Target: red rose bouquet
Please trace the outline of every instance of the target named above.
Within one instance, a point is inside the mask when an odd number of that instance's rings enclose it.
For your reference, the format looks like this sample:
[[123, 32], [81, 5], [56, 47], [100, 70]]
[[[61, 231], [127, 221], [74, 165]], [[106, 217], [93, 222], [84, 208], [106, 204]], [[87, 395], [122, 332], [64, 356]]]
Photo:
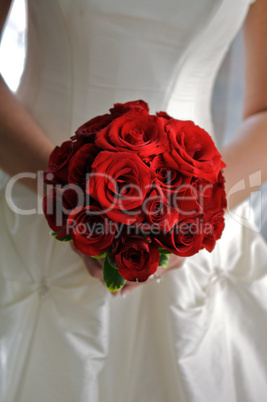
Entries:
[[167, 267], [171, 252], [179, 256], [191, 256], [204, 248], [211, 252], [224, 227], [224, 213], [226, 202], [222, 169], [225, 165], [209, 134], [191, 121], [182, 121], [172, 118], [162, 111], [151, 116], [147, 103], [141, 100], [120, 104], [115, 104], [110, 113], [95, 117], [80, 127], [71, 139], [56, 147], [50, 156], [49, 165], [44, 174], [45, 182], [52, 185], [52, 189], [44, 199], [43, 204], [44, 213], [56, 239], [63, 241], [72, 240], [76, 248], [85, 254], [97, 258], [105, 258], [103, 269], [104, 280], [109, 290], [116, 291], [124, 285], [125, 281], [144, 281], [157, 270], [158, 266]]

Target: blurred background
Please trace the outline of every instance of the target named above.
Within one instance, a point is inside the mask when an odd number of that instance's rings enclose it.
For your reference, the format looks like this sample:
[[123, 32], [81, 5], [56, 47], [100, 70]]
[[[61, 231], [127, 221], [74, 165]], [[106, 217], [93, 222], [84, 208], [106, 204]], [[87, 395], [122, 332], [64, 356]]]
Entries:
[[[220, 70], [215, 84], [212, 105], [212, 112], [217, 144], [219, 147], [228, 142], [235, 132], [242, 119], [242, 101], [244, 84], [243, 79], [243, 54], [242, 31], [237, 36], [225, 58]], [[26, 49], [26, 35], [27, 17], [25, 0], [14, 0], [12, 6], [2, 39], [0, 50], [0, 72], [13, 92], [15, 92], [19, 84], [20, 78], [23, 71]], [[250, 201], [254, 211], [257, 226], [267, 240], [267, 183], [261, 190], [251, 194]]]
[[24, 65], [26, 49], [26, 7], [25, 0], [14, 0], [12, 6], [1, 42], [0, 53], [0, 71], [12, 91], [16, 91], [19, 84], [21, 74], [22, 74]]

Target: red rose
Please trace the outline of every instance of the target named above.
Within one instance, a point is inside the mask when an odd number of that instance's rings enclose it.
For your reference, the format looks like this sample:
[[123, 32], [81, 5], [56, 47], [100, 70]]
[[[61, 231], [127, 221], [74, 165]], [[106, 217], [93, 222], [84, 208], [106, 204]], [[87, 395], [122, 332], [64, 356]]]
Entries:
[[106, 114], [97, 116], [91, 119], [82, 125], [76, 130], [75, 135], [71, 138], [77, 142], [77, 148], [87, 143], [94, 143], [96, 133], [104, 128], [108, 125], [115, 119], [120, 116], [128, 112], [131, 112], [131, 114], [144, 115], [148, 115], [149, 108], [146, 102], [140, 100], [136, 101], [128, 102], [123, 104], [119, 103], [114, 104], [114, 107], [110, 109], [111, 114]]
[[218, 176], [218, 180], [216, 183], [212, 184], [206, 184], [205, 188], [207, 189], [204, 193], [204, 195], [206, 195], [204, 199], [204, 214], [205, 220], [209, 220], [211, 216], [212, 216], [216, 213], [223, 210], [227, 207], [226, 195], [225, 190], [225, 180], [223, 175], [221, 171]]
[[211, 183], [204, 180], [192, 178], [191, 183], [180, 186], [177, 192], [173, 194], [172, 203], [174, 207], [178, 209], [181, 217], [195, 217], [199, 215], [204, 215], [204, 219], [207, 220], [217, 212], [226, 208], [226, 196], [224, 186], [224, 179], [222, 174], [220, 171], [217, 183]]
[[116, 262], [119, 274], [129, 281], [133, 281], [137, 280], [141, 282], [147, 280], [149, 276], [155, 273], [159, 263], [160, 255], [157, 247], [154, 243], [150, 243], [145, 240], [143, 236], [139, 235], [134, 235], [130, 237], [126, 237], [122, 236], [119, 240], [115, 241], [114, 247], [110, 256], [112, 260]]
[[195, 217], [203, 213], [201, 202], [201, 195], [200, 195], [197, 187], [193, 181], [191, 183], [180, 186], [179, 191], [178, 191], [172, 195], [172, 205], [178, 210], [181, 220]]
[[224, 213], [225, 212], [221, 211], [217, 213], [210, 219], [210, 221], [205, 223], [204, 230], [204, 236], [203, 240], [202, 245], [205, 248], [210, 252], [214, 249], [216, 242], [221, 236], [225, 225], [224, 216], [223, 217]]
[[152, 184], [155, 179], [155, 174], [135, 153], [127, 152], [114, 153], [106, 151], [103, 151], [98, 154], [93, 163], [91, 176], [86, 190], [101, 206], [109, 218], [117, 222], [123, 223], [127, 225], [143, 220], [142, 205]]
[[43, 211], [50, 227], [54, 232], [61, 232], [58, 234], [58, 238], [63, 238], [68, 235], [66, 225], [67, 218], [72, 209], [77, 206], [77, 196], [75, 191], [70, 188], [63, 189], [53, 188], [48, 195], [44, 197], [43, 202]]
[[174, 119], [165, 112], [163, 111], [159, 111], [161, 112], [157, 112], [156, 115], [156, 116], [161, 117], [167, 120], [171, 120]]
[[176, 192], [172, 194], [171, 202], [174, 207], [178, 209], [181, 219], [182, 220], [186, 218], [192, 218], [203, 214], [207, 208], [206, 205], [212, 196], [212, 189], [214, 185], [205, 181], [193, 177], [189, 180], [185, 181], [180, 187], [178, 187]]
[[221, 156], [215, 146], [213, 141], [207, 132], [194, 124], [193, 122], [189, 121], [170, 120], [166, 125], [166, 130], [168, 134], [170, 147], [169, 151], [164, 154], [164, 159], [167, 164], [180, 171], [185, 174], [190, 175], [216, 183], [219, 172], [225, 165], [221, 160]]
[[67, 221], [69, 230], [75, 247], [83, 253], [90, 256], [97, 256], [108, 250], [111, 245], [117, 228], [116, 224], [108, 219], [99, 206], [95, 205], [91, 205], [81, 208], [79, 207], [73, 210], [69, 216]]
[[163, 232], [167, 232], [171, 230], [173, 226], [177, 223], [178, 219], [178, 210], [175, 209], [169, 204], [167, 199], [162, 192], [157, 189], [153, 189], [150, 193], [145, 200], [143, 205], [143, 209], [145, 213], [145, 222], [149, 223], [152, 229], [157, 229]]
[[56, 146], [52, 152], [49, 158], [49, 164], [48, 168], [44, 171], [44, 181], [48, 184], [63, 184], [63, 185], [68, 183], [68, 167], [71, 156], [72, 157], [74, 150], [74, 144], [70, 139], [69, 141], [63, 142], [61, 146]]
[[72, 138], [72, 140], [76, 141], [76, 148], [80, 147], [86, 143], [94, 143], [96, 133], [105, 127], [111, 122], [113, 121], [115, 117], [109, 114], [103, 114], [105, 115], [100, 115], [93, 118], [88, 121], [81, 126], [76, 130], [75, 134]]
[[166, 249], [179, 256], [191, 256], [198, 252], [202, 248], [203, 232], [202, 227], [198, 224], [200, 220], [196, 219], [185, 219], [175, 226], [169, 233], [160, 235], [155, 239], [160, 246]]
[[120, 116], [126, 113], [136, 114], [141, 115], [148, 115], [149, 113], [149, 108], [147, 103], [142, 100], [138, 100], [136, 101], [132, 101], [124, 103], [118, 103], [114, 104], [114, 107], [110, 109], [111, 114], [113, 115]]
[[165, 151], [167, 144], [167, 137], [164, 128], [164, 123], [163, 119], [153, 116], [148, 115], [146, 116], [137, 116], [129, 114], [124, 114], [124, 115], [116, 119], [108, 126], [99, 132], [97, 133], [95, 142], [98, 147], [107, 150], [115, 152], [122, 151], [132, 151], [137, 153], [141, 158], [145, 158], [159, 154]]
[[83, 189], [85, 189], [86, 184], [86, 180], [88, 176], [91, 171], [91, 166], [96, 156], [99, 152], [98, 148], [93, 144], [85, 144], [77, 151], [71, 159], [69, 165], [69, 174], [68, 179], [70, 183], [75, 183]]
[[175, 169], [167, 164], [164, 159], [162, 154], [154, 157], [150, 164], [151, 169], [156, 173], [158, 183], [162, 189], [166, 197], [169, 198], [171, 194], [178, 191], [181, 186], [183, 187], [185, 184], [190, 182], [190, 177], [183, 175], [179, 170]]

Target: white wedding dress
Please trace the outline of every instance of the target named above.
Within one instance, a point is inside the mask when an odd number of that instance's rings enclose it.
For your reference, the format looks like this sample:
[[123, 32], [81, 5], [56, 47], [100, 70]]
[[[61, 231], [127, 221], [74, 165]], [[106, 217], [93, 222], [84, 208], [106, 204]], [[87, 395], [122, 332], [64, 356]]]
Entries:
[[[226, 218], [226, 226], [223, 236], [212, 253], [204, 251], [186, 260], [182, 268], [167, 273], [159, 284], [155, 282], [141, 286], [126, 297], [113, 298], [98, 280], [89, 276], [82, 262], [67, 244], [58, 242], [49, 235], [49, 228], [42, 214], [21, 215], [12, 211], [11, 198], [4, 193], [9, 178], [1, 172], [0, 186], [0, 402], [265, 402], [267, 393], [267, 246], [253, 226], [249, 208], [243, 205]], [[93, 116], [106, 113], [113, 103], [141, 99], [149, 102], [151, 113], [162, 110], [177, 118], [193, 120], [213, 134], [210, 107], [213, 83], [221, 61], [244, 20], [250, 5], [250, 0], [86, 0], [28, 0], [28, 52], [26, 66], [18, 96], [55, 145], [71, 137], [77, 127]], [[14, 188], [13, 203], [22, 209], [40, 208], [33, 193], [18, 184]]]

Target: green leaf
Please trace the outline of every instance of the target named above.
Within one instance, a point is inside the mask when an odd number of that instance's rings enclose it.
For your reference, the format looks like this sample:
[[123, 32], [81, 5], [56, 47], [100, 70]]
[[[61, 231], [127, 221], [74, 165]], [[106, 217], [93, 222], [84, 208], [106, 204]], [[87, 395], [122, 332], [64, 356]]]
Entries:
[[107, 254], [107, 252], [104, 252], [100, 254], [95, 256], [89, 256], [96, 259], [105, 258]]
[[168, 250], [160, 247], [158, 248], [161, 255], [162, 254], [171, 254], [171, 251]]
[[112, 261], [112, 259], [110, 257], [110, 252], [108, 252], [107, 255], [108, 261], [111, 266], [115, 269], [119, 269], [118, 268], [116, 264], [116, 262]]
[[160, 253], [160, 257], [159, 266], [164, 267], [162, 268], [167, 268], [169, 264], [170, 258], [170, 254]]
[[115, 292], [117, 291], [124, 286], [125, 282], [125, 280], [118, 272], [118, 270], [113, 267], [109, 262], [108, 256], [107, 258], [106, 256], [104, 263], [103, 269], [103, 273], [104, 281], [106, 286], [111, 292]]
[[68, 235], [62, 238], [58, 237], [58, 236], [62, 231], [62, 230], [58, 232], [51, 231], [50, 234], [53, 237], [59, 241], [63, 242], [67, 242], [72, 240], [71, 235]]

